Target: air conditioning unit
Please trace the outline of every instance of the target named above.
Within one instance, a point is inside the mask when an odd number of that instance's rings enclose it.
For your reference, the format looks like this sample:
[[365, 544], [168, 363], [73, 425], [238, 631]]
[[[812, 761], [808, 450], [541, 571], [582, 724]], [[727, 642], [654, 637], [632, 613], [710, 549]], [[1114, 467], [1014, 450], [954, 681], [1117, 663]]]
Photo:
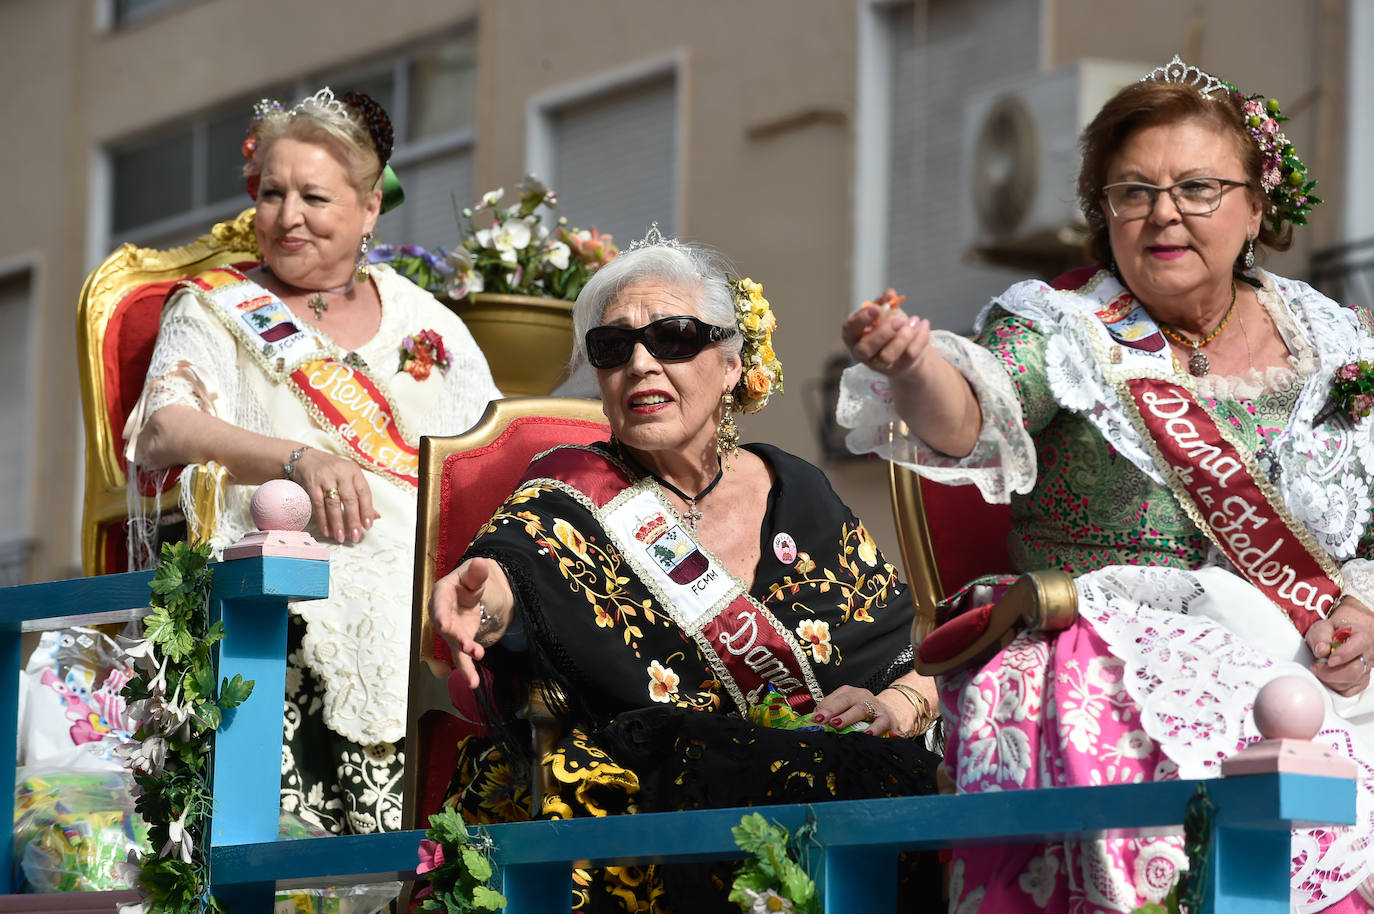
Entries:
[[1077, 142], [1080, 132], [1112, 95], [1150, 70], [1150, 65], [1097, 60], [1082, 60], [1052, 73], [1035, 74], [1001, 85], [985, 88], [969, 96], [963, 109], [964, 173], [963, 237], [966, 254], [972, 260], [1018, 267], [1030, 266], [1039, 258], [1050, 260], [1072, 256], [1082, 245], [1086, 230], [1076, 202], [1076, 183], [1079, 164]]

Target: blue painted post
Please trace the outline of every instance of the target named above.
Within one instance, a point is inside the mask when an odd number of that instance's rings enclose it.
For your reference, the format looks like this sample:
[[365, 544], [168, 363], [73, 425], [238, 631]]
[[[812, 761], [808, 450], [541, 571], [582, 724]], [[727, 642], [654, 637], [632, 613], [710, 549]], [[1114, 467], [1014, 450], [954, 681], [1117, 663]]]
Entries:
[[1233, 828], [1218, 826], [1213, 830], [1213, 843], [1210, 861], [1210, 876], [1214, 881], [1211, 894], [1213, 907], [1203, 909], [1208, 914], [1286, 914], [1290, 909], [1291, 836], [1290, 830]]
[[[228, 713], [216, 737], [213, 789], [217, 810], [211, 824], [211, 847], [274, 841], [278, 836], [288, 612], [288, 603], [296, 599], [316, 599], [328, 596], [328, 561], [257, 556], [216, 565], [212, 601], [225, 627], [225, 637], [219, 646], [219, 677], [232, 679], [236, 674], [255, 683], [250, 699]], [[232, 913], [271, 911], [275, 883], [263, 881], [215, 887], [215, 894]]]
[[[14, 811], [15, 762], [17, 754], [18, 684], [21, 637], [20, 631], [16, 628], [0, 630], [0, 674], [6, 677], [11, 685], [1, 693], [6, 697], [0, 700], [0, 775], [7, 773], [0, 785], [0, 822], [14, 823]], [[12, 892], [13, 841], [0, 838], [0, 896]]]
[[826, 849], [823, 855], [823, 872], [817, 876], [817, 885], [822, 895], [823, 907], [827, 914], [895, 914], [897, 910], [897, 852], [882, 848], [866, 848], [850, 846], [834, 846]]
[[508, 899], [504, 914], [567, 914], [571, 904], [572, 881], [571, 876], [571, 864], [565, 861], [549, 863], [508, 865], [501, 868], [502, 894]]

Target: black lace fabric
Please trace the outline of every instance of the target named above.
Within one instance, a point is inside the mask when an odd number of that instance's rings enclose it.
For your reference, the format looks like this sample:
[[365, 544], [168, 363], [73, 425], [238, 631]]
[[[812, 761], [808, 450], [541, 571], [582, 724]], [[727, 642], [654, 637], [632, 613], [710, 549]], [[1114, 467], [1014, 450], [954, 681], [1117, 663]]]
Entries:
[[[638, 805], [640, 812], [651, 812], [935, 794], [938, 757], [918, 740], [874, 737], [861, 733], [800, 732], [763, 728], [737, 717], [655, 707], [622, 714], [597, 734], [597, 743], [619, 763], [635, 771], [640, 783]], [[661, 909], [682, 912], [739, 911], [726, 897], [736, 863], [659, 866], [654, 871], [672, 905]], [[935, 852], [904, 854], [898, 873], [900, 910], [907, 912], [944, 911], [939, 863]]]

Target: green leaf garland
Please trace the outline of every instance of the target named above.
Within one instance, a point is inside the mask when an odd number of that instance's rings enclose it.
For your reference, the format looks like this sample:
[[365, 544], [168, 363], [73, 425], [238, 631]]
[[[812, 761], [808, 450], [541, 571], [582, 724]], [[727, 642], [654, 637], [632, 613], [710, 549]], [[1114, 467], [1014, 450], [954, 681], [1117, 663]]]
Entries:
[[144, 620], [144, 638], [128, 648], [138, 672], [124, 688], [130, 715], [138, 722], [137, 743], [121, 751], [134, 775], [136, 808], [148, 824], [151, 850], [146, 856], [131, 852], [127, 867], [143, 897], [141, 903], [121, 907], [120, 914], [200, 914], [225, 910], [209, 892], [208, 823], [212, 812], [210, 742], [227, 709], [238, 706], [251, 695], [254, 683], [239, 676], [223, 680], [216, 695], [212, 646], [225, 636], [221, 624], [209, 620], [212, 573], [209, 544], [164, 543], [151, 586], [153, 611]]
[[815, 884], [805, 867], [796, 859], [802, 848], [811, 838], [815, 826], [808, 824], [801, 827], [794, 836], [785, 828], [767, 821], [761, 814], [746, 814], [732, 831], [737, 846], [749, 855], [740, 866], [728, 897], [745, 912], [791, 912], [795, 914], [822, 914], [822, 908]]
[[416, 871], [428, 885], [415, 896], [422, 911], [441, 911], [447, 914], [468, 914], [475, 911], [498, 911], [508, 903], [503, 895], [488, 884], [495, 873], [491, 861], [492, 841], [485, 831], [479, 828], [475, 833], [469, 832], [460, 814], [454, 811], [443, 810], [430, 816], [425, 839], [421, 841], [419, 851], [420, 863]]

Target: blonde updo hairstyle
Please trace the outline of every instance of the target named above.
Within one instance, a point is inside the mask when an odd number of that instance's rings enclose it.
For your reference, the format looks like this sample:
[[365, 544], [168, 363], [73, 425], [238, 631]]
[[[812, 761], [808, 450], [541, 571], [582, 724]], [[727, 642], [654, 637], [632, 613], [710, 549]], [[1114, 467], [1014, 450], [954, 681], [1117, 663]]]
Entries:
[[291, 109], [270, 111], [260, 115], [256, 125], [256, 147], [244, 165], [244, 176], [250, 180], [260, 174], [272, 145], [280, 139], [291, 139], [324, 147], [343, 165], [349, 180], [362, 201], [382, 187], [384, 162], [380, 159], [374, 140], [361, 115], [352, 108], [332, 99], [326, 103], [318, 102], [318, 94], [308, 97]]

